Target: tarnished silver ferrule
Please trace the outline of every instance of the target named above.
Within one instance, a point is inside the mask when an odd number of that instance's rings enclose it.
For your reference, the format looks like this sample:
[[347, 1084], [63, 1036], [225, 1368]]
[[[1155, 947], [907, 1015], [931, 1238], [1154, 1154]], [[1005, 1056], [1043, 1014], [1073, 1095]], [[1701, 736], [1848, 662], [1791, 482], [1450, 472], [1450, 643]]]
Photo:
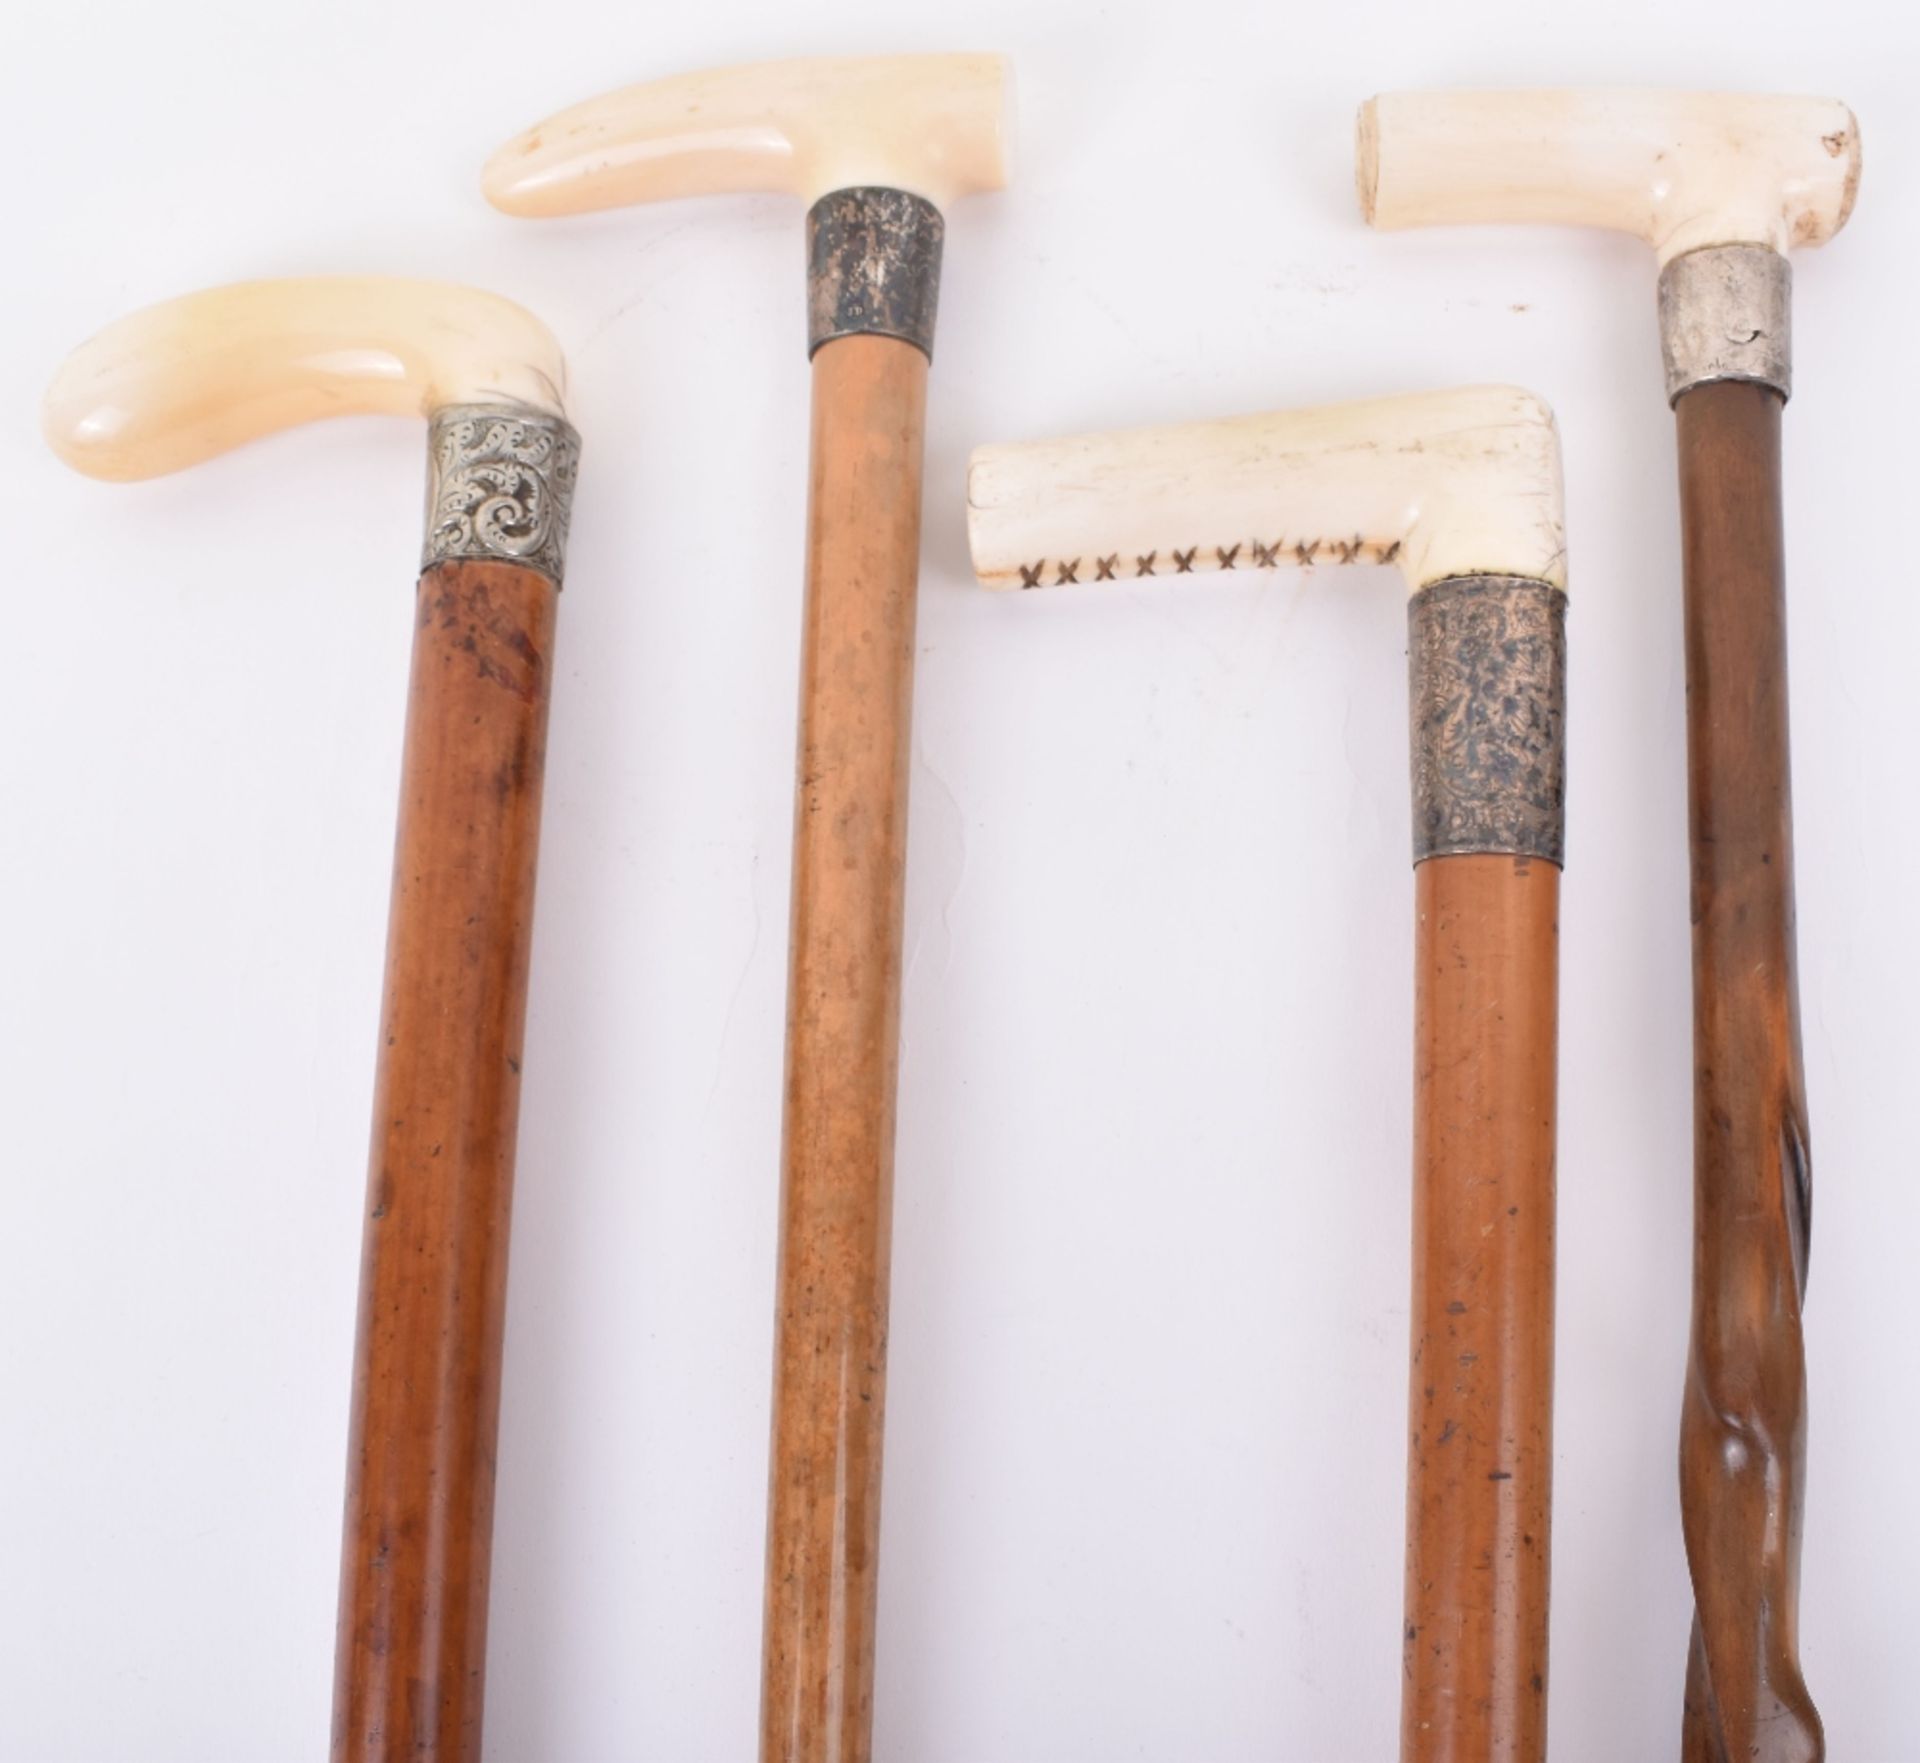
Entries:
[[905, 339], [931, 358], [945, 222], [938, 208], [922, 197], [896, 189], [875, 186], [848, 188], [828, 194], [813, 205], [807, 216], [809, 357], [826, 342], [849, 335], [874, 334]]
[[1560, 866], [1564, 858], [1566, 598], [1564, 591], [1537, 580], [1496, 574], [1449, 578], [1421, 589], [1409, 601], [1410, 715], [1414, 864], [1442, 855], [1485, 853], [1538, 857]]
[[1657, 294], [1667, 394], [1670, 404], [1695, 385], [1718, 380], [1743, 380], [1768, 385], [1786, 400], [1791, 390], [1791, 264], [1786, 256], [1767, 247], [1743, 244], [1702, 247], [1673, 258], [1661, 272]]
[[539, 571], [560, 588], [580, 449], [580, 436], [566, 418], [522, 404], [468, 404], [446, 406], [432, 413], [429, 426], [429, 472], [422, 570], [453, 558], [512, 562]]

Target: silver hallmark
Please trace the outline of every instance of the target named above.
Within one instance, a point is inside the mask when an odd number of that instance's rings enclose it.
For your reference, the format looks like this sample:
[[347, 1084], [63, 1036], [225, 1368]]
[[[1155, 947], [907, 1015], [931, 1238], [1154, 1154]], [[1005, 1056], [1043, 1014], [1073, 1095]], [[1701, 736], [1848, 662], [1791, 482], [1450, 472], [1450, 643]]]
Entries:
[[1414, 862], [1452, 854], [1491, 853], [1538, 857], [1559, 865], [1564, 858], [1566, 599], [1564, 591], [1530, 578], [1489, 575], [1444, 579], [1417, 592], [1409, 602], [1411, 745]]
[[580, 446], [579, 433], [562, 417], [522, 405], [467, 405], [448, 406], [433, 412], [429, 427], [429, 481], [422, 569], [455, 558], [514, 562], [539, 571], [560, 587]]
[[1658, 302], [1663, 360], [1669, 404], [1693, 386], [1716, 380], [1745, 380], [1770, 386], [1785, 400], [1791, 391], [1791, 267], [1787, 256], [1761, 245], [1720, 245], [1688, 251], [1670, 261], [1659, 275]]

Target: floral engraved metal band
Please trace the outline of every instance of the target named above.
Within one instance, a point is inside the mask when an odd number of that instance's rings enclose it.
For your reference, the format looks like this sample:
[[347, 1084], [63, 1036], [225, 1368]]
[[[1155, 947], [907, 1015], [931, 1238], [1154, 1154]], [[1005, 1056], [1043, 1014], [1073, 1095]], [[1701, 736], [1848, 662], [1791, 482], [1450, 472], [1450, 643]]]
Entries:
[[1785, 400], [1791, 392], [1791, 266], [1787, 257], [1763, 245], [1724, 245], [1699, 248], [1676, 257], [1666, 265], [1659, 279], [1658, 302], [1667, 394], [1670, 404], [1692, 386], [1716, 380], [1744, 380], [1768, 385]]
[[1560, 865], [1564, 854], [1565, 593], [1536, 579], [1472, 575], [1435, 582], [1412, 597], [1409, 608], [1414, 863], [1441, 855], [1487, 853], [1538, 857]]
[[455, 405], [436, 410], [430, 423], [428, 503], [422, 569], [455, 558], [513, 562], [541, 572], [559, 588], [580, 448], [578, 432], [562, 417], [521, 405]]
[[941, 212], [924, 198], [896, 189], [876, 186], [848, 188], [831, 193], [814, 204], [807, 217], [809, 355], [834, 338], [860, 334], [890, 335], [909, 342], [931, 358], [944, 234]]

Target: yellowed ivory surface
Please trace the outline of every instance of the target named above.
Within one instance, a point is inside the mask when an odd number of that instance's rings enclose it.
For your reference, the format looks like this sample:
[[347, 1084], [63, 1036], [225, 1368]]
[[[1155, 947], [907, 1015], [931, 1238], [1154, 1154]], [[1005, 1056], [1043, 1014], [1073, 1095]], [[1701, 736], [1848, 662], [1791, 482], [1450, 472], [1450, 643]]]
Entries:
[[305, 278], [235, 284], [198, 292], [144, 309], [114, 323], [75, 351], [57, 373], [43, 404], [46, 439], [70, 466], [95, 477], [127, 481], [178, 470], [275, 431], [328, 416], [362, 413], [421, 415], [454, 403], [516, 403], [561, 415], [565, 376], [562, 354], [548, 330], [526, 310], [498, 296], [451, 284], [380, 278]]
[[1860, 132], [1849, 108], [1835, 100], [1785, 96], [1598, 89], [1494, 92], [1446, 91], [1384, 94], [1362, 106], [1357, 129], [1357, 179], [1362, 209], [1375, 227], [1399, 228], [1448, 223], [1540, 222], [1605, 227], [1634, 233], [1654, 246], [1662, 264], [1683, 252], [1711, 245], [1750, 243], [1780, 251], [1825, 242], [1844, 225], [1855, 197], [1861, 166]]
[[1566, 586], [1560, 452], [1552, 411], [1528, 391], [1495, 385], [1219, 421], [978, 449], [968, 471], [969, 529], [975, 572], [990, 587], [1021, 587], [1299, 564], [1392, 563], [1413, 588], [1460, 573], [1507, 573]]
[[793, 193], [811, 202], [834, 190], [871, 184], [904, 189], [944, 207], [956, 198], [1005, 186], [1011, 142], [1012, 71], [1004, 57], [988, 53], [791, 60], [714, 69], [632, 86], [584, 102], [546, 120], [499, 149], [483, 172], [487, 199], [508, 213], [530, 217], [560, 216], [691, 195], [746, 191]]

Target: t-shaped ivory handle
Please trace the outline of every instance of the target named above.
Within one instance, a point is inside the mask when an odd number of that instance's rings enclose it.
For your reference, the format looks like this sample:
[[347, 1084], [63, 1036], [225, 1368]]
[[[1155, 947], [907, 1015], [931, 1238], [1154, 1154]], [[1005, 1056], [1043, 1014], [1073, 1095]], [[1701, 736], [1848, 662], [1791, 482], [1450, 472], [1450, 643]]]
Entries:
[[43, 402], [43, 431], [55, 451], [74, 469], [98, 478], [128, 482], [179, 470], [281, 429], [330, 416], [366, 413], [422, 416], [455, 405], [503, 405], [561, 417], [566, 367], [555, 339], [533, 315], [504, 298], [458, 285], [385, 278], [302, 278], [241, 283], [204, 290], [145, 308], [114, 323], [78, 348], [60, 368]]
[[1364, 104], [1358, 119], [1357, 180], [1363, 212], [1380, 229], [1452, 223], [1538, 222], [1605, 227], [1634, 233], [1655, 247], [1661, 264], [1707, 245], [1755, 245], [1785, 253], [1790, 246], [1822, 244], [1844, 226], [1854, 200], [1862, 163], [1858, 127], [1850, 110], [1838, 101], [1801, 97], [1632, 90], [1391, 93]]
[[853, 334], [892, 336], [931, 356], [944, 228], [943, 208], [955, 198], [1004, 186], [1011, 129], [1011, 74], [1005, 58], [995, 55], [946, 54], [786, 61], [704, 71], [625, 88], [562, 112], [502, 147], [482, 174], [485, 194], [502, 211], [527, 218], [559, 216], [684, 196], [749, 191], [793, 193], [807, 200], [809, 351]]
[[884, 57], [799, 59], [696, 72], [621, 89], [563, 111], [508, 143], [491, 159], [482, 177], [485, 194], [496, 207], [521, 217], [559, 216], [691, 195], [751, 191], [798, 194], [810, 203], [836, 190], [870, 186], [905, 190], [943, 208], [956, 198], [1005, 186], [1011, 130], [1011, 73], [1005, 57], [989, 54], [932, 54]]
[[1821, 244], [1843, 227], [1853, 205], [1861, 168], [1860, 137], [1852, 112], [1836, 101], [1798, 97], [1600, 89], [1593, 91], [1407, 93], [1379, 96], [1362, 107], [1358, 120], [1357, 179], [1362, 209], [1382, 229], [1451, 223], [1537, 222], [1608, 227], [1633, 233], [1652, 244], [1658, 256], [1662, 350], [1669, 402], [1703, 382], [1740, 379], [1769, 386], [1784, 399], [1791, 390], [1791, 246]]
[[976, 573], [990, 587], [1033, 587], [1290, 564], [1389, 563], [1398, 566], [1413, 591], [1445, 578], [1481, 574], [1523, 577], [1565, 587], [1565, 549], [1559, 444], [1551, 410], [1527, 391], [1496, 385], [1171, 427], [981, 448], [972, 455], [968, 484], [969, 536]]

